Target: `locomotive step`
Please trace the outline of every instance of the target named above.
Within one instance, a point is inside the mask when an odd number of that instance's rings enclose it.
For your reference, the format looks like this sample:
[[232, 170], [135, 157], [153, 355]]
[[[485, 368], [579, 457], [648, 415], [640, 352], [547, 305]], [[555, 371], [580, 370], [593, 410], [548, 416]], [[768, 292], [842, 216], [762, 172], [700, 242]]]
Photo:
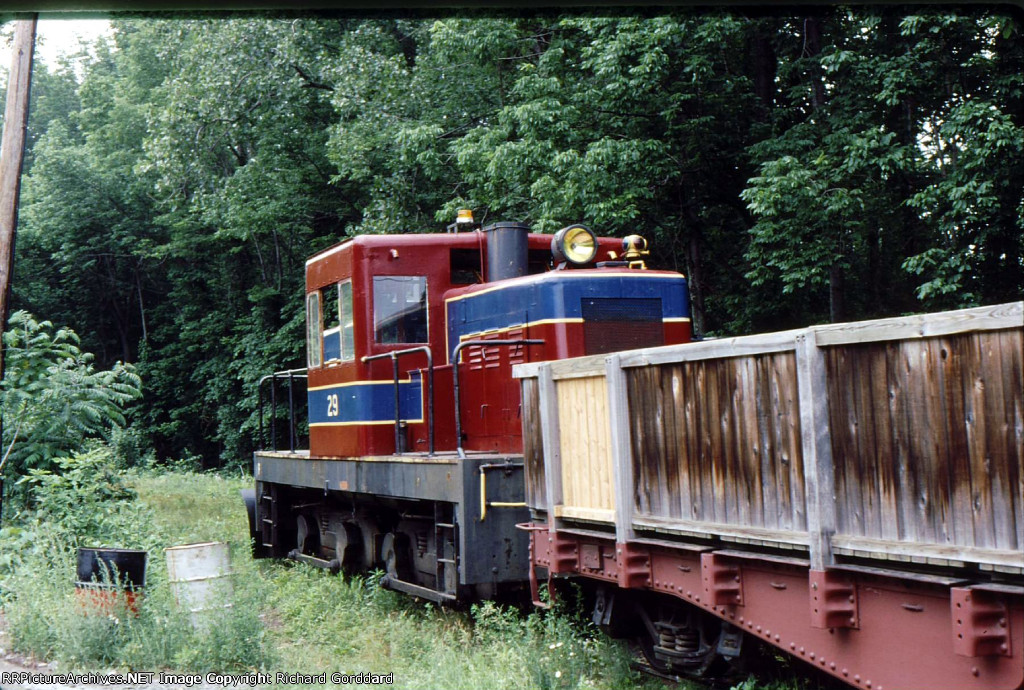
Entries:
[[341, 568], [341, 564], [337, 559], [327, 560], [304, 554], [298, 552], [294, 550], [288, 554], [288, 558], [316, 567], [329, 570], [333, 573], [339, 572]]
[[457, 597], [453, 594], [439, 591], [394, 578], [389, 575], [385, 575], [381, 580], [381, 586], [439, 603], [450, 602], [455, 601]]

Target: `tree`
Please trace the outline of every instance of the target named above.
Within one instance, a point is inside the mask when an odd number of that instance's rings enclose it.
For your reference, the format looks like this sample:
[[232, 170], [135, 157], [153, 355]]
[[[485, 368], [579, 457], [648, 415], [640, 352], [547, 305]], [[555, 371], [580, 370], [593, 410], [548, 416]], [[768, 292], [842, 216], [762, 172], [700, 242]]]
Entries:
[[[837, 9], [822, 18], [805, 21], [803, 42], [809, 52], [787, 62], [779, 77], [788, 83], [792, 124], [782, 133], [750, 148], [760, 168], [742, 195], [755, 219], [748, 257], [752, 267], [748, 275], [756, 286], [780, 281], [783, 291], [806, 295], [827, 287], [832, 320], [900, 313], [921, 308], [915, 297], [927, 299], [933, 306], [960, 305], [1011, 298], [1020, 288], [1021, 135], [1019, 118], [1020, 78], [1008, 65], [1020, 66], [1020, 51], [1005, 44], [1002, 37], [1015, 30], [1013, 23], [981, 11], [963, 16], [941, 14], [900, 17], [889, 11], [853, 12]], [[915, 287], [913, 275], [926, 278]]]

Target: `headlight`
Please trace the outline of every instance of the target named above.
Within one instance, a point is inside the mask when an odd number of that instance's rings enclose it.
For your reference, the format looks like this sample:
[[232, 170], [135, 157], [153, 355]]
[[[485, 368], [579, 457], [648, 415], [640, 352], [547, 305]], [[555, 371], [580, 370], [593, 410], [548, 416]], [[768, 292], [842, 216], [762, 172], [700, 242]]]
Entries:
[[552, 242], [552, 253], [556, 264], [566, 261], [575, 265], [582, 265], [590, 262], [595, 258], [597, 251], [597, 239], [593, 232], [581, 225], [575, 224], [559, 230], [554, 236]]

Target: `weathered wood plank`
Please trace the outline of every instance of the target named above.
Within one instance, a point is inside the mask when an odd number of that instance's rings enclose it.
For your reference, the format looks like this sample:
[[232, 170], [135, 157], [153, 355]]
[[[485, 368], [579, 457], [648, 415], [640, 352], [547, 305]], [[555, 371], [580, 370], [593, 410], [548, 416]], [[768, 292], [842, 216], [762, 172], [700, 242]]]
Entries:
[[648, 470], [649, 460], [658, 450], [652, 446], [648, 431], [648, 425], [644, 423], [643, 415], [645, 409], [642, 396], [647, 386], [646, 378], [650, 376], [650, 370], [643, 369], [625, 373], [628, 405], [631, 412], [630, 424], [631, 454], [633, 470], [633, 502], [634, 510], [651, 512], [651, 488], [653, 480]]
[[[680, 363], [627, 369], [630, 411], [633, 419], [631, 430], [634, 474], [638, 499], [634, 508], [664, 518], [677, 518], [766, 527], [804, 525], [804, 504], [794, 358], [791, 352], [745, 358]], [[786, 505], [785, 518], [778, 516], [779, 505]], [[795, 484], [794, 474], [802, 476]], [[800, 493], [794, 502], [794, 489]]]
[[994, 440], [989, 436], [986, 400], [987, 388], [997, 385], [981, 363], [985, 357], [984, 346], [979, 338], [971, 338], [964, 350], [970, 361], [970, 374], [964, 381], [966, 397], [965, 405], [970, 462], [969, 479], [974, 536], [973, 547], [995, 547], [992, 494], [994, 487], [992, 479], [990, 454], [999, 450], [990, 446]]
[[710, 469], [709, 473], [711, 500], [705, 503], [705, 508], [711, 509], [699, 518], [711, 522], [728, 523], [728, 516], [726, 508], [727, 476], [725, 468], [727, 461], [727, 450], [724, 446], [723, 431], [728, 425], [723, 408], [721, 361], [708, 361], [698, 365], [708, 373], [704, 389], [704, 405], [709, 414], [705, 417], [709, 423], [705, 431], [709, 446], [704, 458]]
[[784, 434], [779, 460], [783, 464], [778, 473], [785, 478], [785, 484], [788, 488], [788, 494], [784, 490], [779, 496], [785, 499], [788, 495], [787, 509], [792, 516], [792, 523], [788, 528], [800, 531], [807, 529], [807, 489], [805, 481], [806, 473], [804, 467], [805, 462], [802, 445], [803, 434], [799, 403], [799, 390], [795, 352], [779, 355], [778, 359], [781, 365], [779, 373], [779, 410], [786, 410], [780, 424]]
[[537, 378], [525, 378], [521, 380], [522, 400], [523, 450], [524, 456], [526, 502], [532, 509], [547, 510], [547, 500], [542, 428], [539, 395], [539, 384]]
[[784, 525], [780, 509], [779, 495], [783, 486], [779, 480], [775, 438], [780, 435], [779, 420], [781, 415], [772, 412], [778, 409], [776, 378], [778, 374], [778, 363], [773, 357], [758, 371], [759, 377], [755, 392], [755, 404], [757, 416], [756, 437], [757, 446], [754, 450], [758, 463], [759, 484], [761, 501], [761, 526], [777, 529], [791, 525]]
[[[828, 348], [831, 418], [839, 512], [837, 528], [842, 535], [894, 542], [934, 544], [999, 550], [1020, 549], [1022, 427], [1022, 330], [999, 330], [931, 338], [845, 345]], [[855, 513], [861, 504], [863, 519]]]
[[737, 504], [735, 512], [741, 524], [764, 525], [764, 504], [762, 490], [763, 481], [761, 475], [757, 438], [759, 426], [757, 406], [757, 391], [760, 383], [759, 368], [762, 363], [759, 358], [740, 358], [735, 361], [738, 377], [733, 403], [736, 422], [737, 469], [736, 484], [737, 491], [736, 496]]
[[[861, 451], [859, 444], [862, 438], [857, 409], [856, 387], [849, 384], [849, 363], [846, 350], [837, 348], [826, 351], [826, 361], [828, 368], [827, 380], [832, 403], [829, 407], [834, 457], [843, 458], [860, 457]], [[837, 530], [849, 533], [863, 533], [863, 502], [860, 492], [861, 481], [856, 462], [843, 461], [837, 463], [834, 469], [834, 483], [837, 505]]]
[[[964, 383], [967, 372], [965, 358], [961, 348], [954, 345], [960, 338], [944, 342], [944, 349], [939, 352], [945, 363], [945, 372], [942, 394], [947, 400], [945, 411], [947, 416], [946, 424], [949, 431], [946, 449], [949, 466], [949, 528], [950, 542], [958, 544], [975, 544], [973, 514], [969, 487], [970, 457], [966, 434], [967, 413], [965, 407]], [[907, 536], [900, 535], [905, 541]]]
[[1002, 331], [989, 335], [995, 355], [991, 356], [989, 380], [997, 382], [998, 388], [988, 398], [987, 418], [989, 422], [988, 432], [995, 438], [1004, 458], [1002, 462], [995, 462], [992, 466], [994, 474], [993, 515], [996, 545], [1000, 547], [1014, 547], [1024, 552], [1024, 541], [1017, 538], [1024, 515], [1020, 512], [1024, 506], [1019, 495], [1014, 495], [1021, 483], [1021, 473], [1024, 457], [1021, 447], [1021, 439], [1024, 434], [1024, 421], [1020, 404], [1014, 405], [1014, 398], [1020, 400], [1024, 386], [1021, 376], [1021, 359], [1011, 354], [1021, 352], [1023, 343], [1022, 332]]
[[662, 383], [664, 379], [664, 372], [659, 369], [652, 369], [650, 383], [646, 391], [645, 407], [653, 428], [652, 440], [657, 449], [656, 457], [658, 462], [654, 469], [653, 480], [657, 485], [651, 495], [656, 499], [659, 513], [666, 513], [672, 511], [674, 480], [673, 471], [679, 469], [672, 461], [674, 454], [674, 447], [669, 441], [669, 429], [665, 419], [673, 413], [671, 402], [667, 405], [662, 394]]
[[559, 413], [555, 387], [549, 366], [545, 363], [538, 371], [538, 385], [539, 405], [542, 427], [543, 450], [546, 469], [545, 474], [547, 505], [550, 527], [554, 529], [557, 525], [554, 508], [563, 503], [563, 495], [559, 419]]
[[806, 532], [779, 530], [740, 526], [732, 524], [703, 521], [665, 519], [654, 516], [635, 514], [633, 521], [634, 528], [650, 530], [664, 534], [682, 533], [754, 539], [769, 542], [775, 542], [800, 546], [807, 546], [810, 538]]
[[838, 345], [895, 340], [906, 340], [944, 336], [968, 332], [1018, 328], [1024, 327], [1024, 301], [955, 311], [813, 327], [816, 340], [822, 347]]
[[795, 338], [802, 330], [794, 330], [774, 333], [718, 339], [679, 345], [671, 345], [637, 350], [621, 353], [623, 367], [640, 367], [675, 363], [688, 362], [775, 353], [793, 350]]
[[634, 479], [631, 452], [631, 427], [626, 376], [621, 366], [619, 356], [613, 355], [606, 360], [606, 375], [608, 398], [608, 425], [610, 430], [612, 470], [614, 493], [613, 507], [615, 514], [616, 542], [622, 543], [635, 538], [632, 522], [634, 506], [633, 493]]
[[1024, 568], [1024, 553], [1016, 550], [1005, 550], [968, 546], [885, 540], [845, 535], [835, 535], [832, 539], [832, 547], [837, 548], [848, 549], [859, 553], [863, 556], [882, 555], [888, 556], [899, 555], [922, 559], [937, 558], [974, 563], [981, 563]]
[[684, 518], [692, 518], [693, 503], [691, 486], [694, 480], [688, 469], [687, 459], [691, 456], [688, 447], [690, 437], [686, 420], [693, 414], [694, 400], [687, 393], [685, 384], [686, 372], [681, 366], [664, 367], [661, 374], [669, 383], [672, 416], [667, 420], [670, 427], [674, 427], [669, 435], [672, 454], [675, 459], [674, 466], [675, 471], [669, 473], [668, 480], [674, 491], [674, 496], [670, 512], [673, 517]]
[[[880, 504], [886, 516], [884, 521], [886, 538], [899, 539], [906, 531], [911, 517], [908, 513], [909, 506], [901, 498], [908, 484], [906, 453], [899, 454], [896, 450], [890, 401], [896, 397], [892, 385], [885, 346], [863, 348], [868, 370], [868, 387], [853, 420], [860, 427], [865, 442], [858, 450], [863, 457], [873, 460], [881, 469]], [[861, 520], [860, 531], [864, 530], [864, 524]]]
[[796, 353], [800, 411], [803, 434], [803, 450], [805, 481], [807, 492], [807, 521], [810, 544], [810, 557], [813, 570], [821, 570], [834, 562], [831, 544], [836, 522], [832, 447], [830, 438], [826, 375], [823, 354], [815, 342], [814, 332], [810, 331], [798, 337]]
[[687, 519], [696, 521], [704, 518], [711, 509], [711, 499], [712, 485], [705, 477], [708, 471], [709, 458], [711, 454], [710, 438], [705, 430], [706, 418], [714, 412], [706, 408], [700, 392], [706, 387], [706, 368], [697, 364], [679, 367], [690, 385], [688, 397], [694, 402], [687, 410], [686, 453], [685, 458], [680, 458], [682, 465], [681, 473], [685, 473], [689, 486], [692, 505], [688, 514], [683, 513]]

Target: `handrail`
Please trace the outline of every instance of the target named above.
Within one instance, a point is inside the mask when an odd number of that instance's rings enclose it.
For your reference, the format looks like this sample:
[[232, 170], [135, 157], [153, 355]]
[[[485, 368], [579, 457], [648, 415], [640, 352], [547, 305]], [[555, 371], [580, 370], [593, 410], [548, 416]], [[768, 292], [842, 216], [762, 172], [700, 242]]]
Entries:
[[271, 415], [270, 431], [271, 439], [271, 450], [277, 450], [276, 431], [276, 410], [277, 406], [276, 391], [276, 384], [277, 378], [287, 376], [288, 382], [289, 416], [289, 451], [294, 453], [296, 443], [294, 397], [293, 389], [295, 377], [308, 379], [307, 368], [280, 371], [261, 377], [257, 383], [258, 395], [259, 444], [263, 443], [264, 438], [263, 395], [263, 385], [268, 380], [272, 381], [270, 389]]
[[435, 451], [434, 444], [434, 370], [431, 350], [427, 345], [413, 348], [393, 351], [377, 355], [361, 357], [361, 361], [365, 363], [376, 360], [388, 358], [392, 359], [393, 371], [395, 413], [395, 454], [400, 454], [401, 443], [400, 416], [400, 406], [398, 358], [405, 355], [421, 352], [425, 353], [427, 358], [428, 388], [428, 397], [427, 401], [428, 413], [428, 455], [433, 456]]
[[456, 436], [458, 456], [464, 460], [466, 456], [462, 444], [459, 372], [459, 356], [463, 348], [473, 346], [504, 346], [527, 345], [538, 345], [546, 343], [541, 339], [491, 340], [478, 339], [460, 342], [453, 350], [451, 360], [453, 367], [453, 376]]
[[514, 469], [520, 469], [524, 468], [524, 463], [518, 463], [507, 461], [503, 463], [487, 463], [479, 465], [480, 485], [480, 522], [485, 520], [488, 506], [499, 508], [505, 508], [526, 507], [527, 503], [522, 501], [518, 502], [487, 502], [486, 475], [486, 471], [498, 469], [505, 471], [508, 475]]

